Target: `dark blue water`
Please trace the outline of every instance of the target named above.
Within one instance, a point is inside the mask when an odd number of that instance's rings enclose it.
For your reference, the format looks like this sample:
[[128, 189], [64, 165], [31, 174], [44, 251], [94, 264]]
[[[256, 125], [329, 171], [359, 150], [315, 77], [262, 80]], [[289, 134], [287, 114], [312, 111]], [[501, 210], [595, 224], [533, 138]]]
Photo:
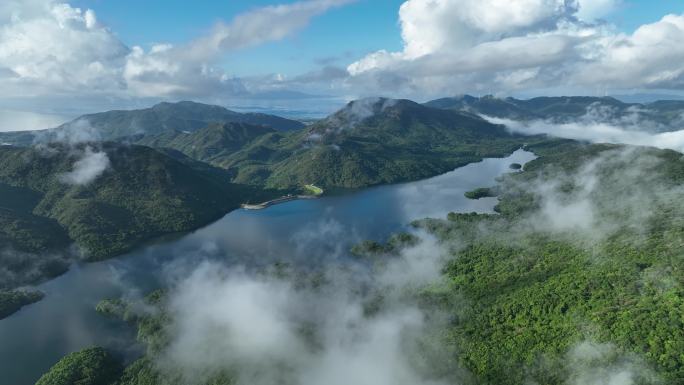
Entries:
[[208, 258], [224, 260], [228, 263], [265, 264], [278, 261], [313, 265], [344, 257], [351, 245], [365, 239], [383, 240], [392, 233], [402, 229], [413, 220], [427, 217], [444, 218], [448, 212], [491, 212], [496, 202], [495, 197], [475, 201], [464, 198], [464, 192], [479, 187], [494, 185], [496, 177], [508, 171], [511, 163], [526, 163], [535, 157], [531, 153], [519, 151], [507, 158], [486, 160], [431, 179], [406, 184], [378, 187], [343, 196], [290, 202], [259, 211], [238, 210], [227, 215], [219, 221], [176, 240], [146, 247], [117, 259], [99, 263], [74, 266], [69, 273], [37, 287], [47, 294], [45, 299], [0, 322], [0, 385], [29, 385], [65, 354], [95, 345], [110, 347], [133, 357], [140, 347], [135, 346], [131, 329], [119, 322], [106, 319], [95, 312], [94, 307], [101, 299], [141, 295], [173, 279], [176, 271], [184, 271]]

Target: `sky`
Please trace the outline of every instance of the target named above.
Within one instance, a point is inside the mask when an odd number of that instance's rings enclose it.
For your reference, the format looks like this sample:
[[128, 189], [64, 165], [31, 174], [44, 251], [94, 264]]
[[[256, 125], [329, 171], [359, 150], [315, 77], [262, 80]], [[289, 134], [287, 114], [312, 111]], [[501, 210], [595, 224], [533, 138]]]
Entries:
[[522, 96], [551, 95], [593, 95], [647, 93], [680, 95], [684, 86], [684, 2], [676, 0], [272, 0], [188, 2], [184, 0], [4, 0], [0, 5], [0, 126], [1, 131], [40, 128], [83, 113], [112, 109], [146, 107], [160, 101], [194, 100], [243, 109], [261, 109], [314, 115], [327, 113], [347, 100], [368, 96], [402, 97], [421, 101], [466, 93]]

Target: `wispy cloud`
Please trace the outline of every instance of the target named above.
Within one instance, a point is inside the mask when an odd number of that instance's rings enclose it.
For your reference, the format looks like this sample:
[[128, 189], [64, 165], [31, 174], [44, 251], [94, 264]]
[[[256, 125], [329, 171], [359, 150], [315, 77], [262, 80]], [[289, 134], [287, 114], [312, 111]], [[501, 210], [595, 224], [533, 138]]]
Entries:
[[87, 185], [93, 182], [109, 168], [110, 164], [110, 160], [108, 156], [105, 152], [95, 151], [90, 147], [86, 147], [81, 158], [76, 161], [73, 166], [73, 170], [69, 172], [60, 175], [60, 180], [64, 183], [75, 185]]
[[490, 117], [484, 117], [494, 124], [502, 124], [514, 132], [533, 135], [540, 134], [546, 134], [557, 137], [588, 141], [595, 143], [602, 143], [625, 144], [641, 146], [648, 146], [679, 151], [684, 151], [684, 129], [669, 132], [655, 133], [642, 130], [639, 126], [620, 126], [610, 122], [604, 122], [581, 120], [565, 123], [560, 123], [544, 120], [520, 121]]

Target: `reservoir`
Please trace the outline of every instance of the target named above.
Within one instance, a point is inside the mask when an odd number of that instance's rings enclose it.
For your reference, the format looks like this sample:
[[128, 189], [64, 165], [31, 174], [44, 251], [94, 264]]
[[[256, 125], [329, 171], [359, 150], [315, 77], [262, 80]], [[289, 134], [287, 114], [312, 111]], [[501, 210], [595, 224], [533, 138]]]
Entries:
[[524, 164], [535, 158], [534, 154], [520, 150], [506, 158], [485, 160], [430, 179], [410, 183], [369, 188], [352, 194], [317, 199], [292, 201], [256, 211], [238, 210], [230, 213], [218, 221], [194, 232], [175, 239], [157, 243], [105, 262], [75, 265], [68, 273], [36, 287], [47, 295], [43, 300], [27, 307], [0, 322], [0, 385], [31, 385], [65, 354], [95, 345], [107, 347], [133, 358], [141, 349], [134, 342], [133, 330], [120, 322], [104, 318], [95, 312], [95, 305], [102, 299], [142, 295], [174, 279], [174, 274], [207, 259], [218, 260], [230, 265], [268, 264], [279, 261], [310, 266], [346, 258], [352, 245], [366, 239], [382, 241], [394, 232], [401, 231], [413, 220], [429, 217], [444, 218], [450, 212], [492, 212], [497, 198], [470, 200], [464, 197], [464, 192], [480, 187], [493, 186], [498, 176], [511, 171], [509, 167], [512, 163]]

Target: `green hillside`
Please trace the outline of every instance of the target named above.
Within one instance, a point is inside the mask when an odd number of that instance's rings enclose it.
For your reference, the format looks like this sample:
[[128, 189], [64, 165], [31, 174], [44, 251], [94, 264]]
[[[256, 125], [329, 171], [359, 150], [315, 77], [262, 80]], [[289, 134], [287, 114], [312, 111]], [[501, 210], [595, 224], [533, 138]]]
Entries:
[[118, 358], [114, 357], [108, 352], [101, 348], [90, 348], [66, 356], [51, 368], [49, 372], [42, 376], [36, 383], [36, 385], [114, 385], [122, 370], [122, 365]]
[[194, 132], [170, 131], [155, 135], [145, 135], [134, 141], [138, 144], [153, 147], [175, 149], [194, 159], [220, 164], [222, 160], [229, 157], [234, 153], [239, 151], [264, 135], [276, 133], [277, 131], [266, 126], [260, 126], [243, 123], [213, 123]]
[[[193, 160], [179, 153], [168, 154], [148, 147], [105, 143], [76, 146], [54, 145], [30, 148], [0, 146], [0, 264], [0, 290], [12, 289], [23, 285], [36, 283], [63, 273], [76, 258], [91, 261], [99, 260], [122, 254], [148, 241], [166, 234], [186, 232], [210, 223], [247, 201], [265, 200], [277, 196], [279, 192], [265, 192], [260, 189], [230, 183], [230, 176], [227, 172]], [[73, 184], [65, 180], [64, 175], [70, 172], [88, 153], [105, 154], [109, 164], [95, 180], [82, 184]], [[7, 309], [18, 310], [16, 303], [24, 304], [32, 301], [27, 296], [23, 302], [13, 300], [24, 298], [10, 292], [15, 299], [2, 302], [13, 306], [1, 306], [0, 312], [11, 313]]]
[[[255, 190], [228, 183], [228, 176], [222, 177], [193, 167], [148, 147], [104, 144], [100, 150], [107, 155], [110, 165], [97, 179], [87, 185], [71, 185], [61, 180], [60, 175], [69, 172], [80, 157], [79, 152], [65, 146], [55, 145], [45, 148], [28, 148], [8, 147], [0, 148], [0, 183], [29, 192], [15, 198], [20, 200], [19, 211], [13, 218], [23, 215], [36, 221], [19, 223], [9, 236], [13, 243], [26, 244], [22, 231], [40, 233], [57, 222], [81, 248], [90, 260], [106, 258], [129, 250], [137, 244], [159, 235], [190, 230], [217, 218], [235, 208]], [[61, 231], [48, 231], [51, 238], [58, 237]], [[51, 242], [58, 244], [60, 238], [45, 240], [46, 246]], [[39, 247], [30, 245], [29, 249]]]
[[[681, 221], [684, 209], [680, 202], [684, 163], [679, 153], [654, 149], [582, 144], [559, 141], [531, 148], [542, 157], [527, 164], [523, 173], [508, 175], [500, 185], [499, 215], [450, 214], [448, 220], [427, 220], [416, 223], [448, 244], [460, 243], [445, 271], [445, 282], [428, 290], [426, 296], [453, 313], [456, 321], [447, 328], [445, 340], [461, 353], [453, 358], [477, 376], [479, 383], [493, 385], [530, 383], [549, 384], [583, 383], [594, 375], [605, 383], [622, 378], [634, 384], [679, 383], [684, 376], [684, 321], [683, 282], [684, 228]], [[450, 307], [447, 298], [462, 298], [467, 307]], [[584, 214], [578, 219], [587, 223], [573, 224], [573, 211]], [[558, 205], [551, 212], [546, 209], [550, 196]], [[539, 185], [555, 186], [554, 190], [539, 190]], [[587, 192], [587, 179], [597, 184]], [[585, 204], [591, 208], [593, 214], [586, 214]]]

